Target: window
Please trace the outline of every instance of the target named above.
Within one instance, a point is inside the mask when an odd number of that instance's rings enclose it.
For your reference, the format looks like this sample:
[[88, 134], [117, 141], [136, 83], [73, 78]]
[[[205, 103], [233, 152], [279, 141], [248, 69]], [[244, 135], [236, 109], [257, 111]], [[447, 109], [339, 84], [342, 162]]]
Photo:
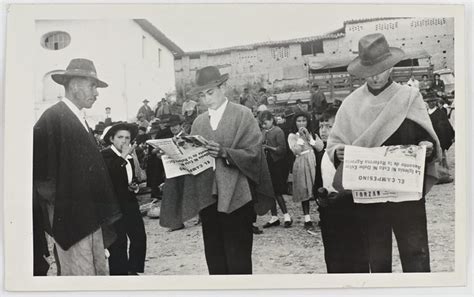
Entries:
[[60, 50], [66, 47], [70, 44], [71, 40], [71, 38], [69, 34], [65, 32], [59, 31], [54, 31], [43, 35], [41, 42], [42, 46], [46, 49], [53, 50]]
[[306, 42], [301, 44], [301, 51], [303, 56], [306, 55], [315, 55], [318, 53], [324, 53], [322, 40], [314, 40], [316, 41]]

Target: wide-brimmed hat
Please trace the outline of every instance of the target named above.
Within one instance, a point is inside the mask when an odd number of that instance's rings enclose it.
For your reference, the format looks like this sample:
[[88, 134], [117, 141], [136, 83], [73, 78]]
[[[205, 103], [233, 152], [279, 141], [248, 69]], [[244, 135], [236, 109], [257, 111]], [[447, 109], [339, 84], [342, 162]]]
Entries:
[[393, 47], [389, 47], [388, 43], [384, 35], [380, 33], [376, 33], [367, 35], [361, 38], [358, 45], [359, 56], [354, 59], [348, 66], [347, 71], [353, 75], [364, 78], [378, 74], [394, 66], [403, 59], [405, 55], [404, 51], [398, 48]]
[[227, 73], [221, 75], [219, 69], [214, 66], [209, 66], [202, 68], [197, 71], [195, 80], [196, 86], [190, 90], [190, 94], [196, 94], [200, 92], [220, 85], [228, 80], [229, 76]]
[[51, 74], [52, 80], [61, 85], [65, 85], [72, 77], [85, 77], [94, 79], [98, 88], [104, 88], [108, 87], [108, 84], [98, 79], [96, 70], [94, 65], [92, 61], [87, 59], [80, 58], [76, 58], [71, 60], [64, 73], [56, 74]]
[[120, 122], [108, 127], [104, 130], [104, 132], [102, 138], [106, 144], [110, 145], [111, 144], [110, 139], [116, 132], [122, 130], [126, 130], [130, 132], [131, 136], [131, 142], [134, 140], [138, 133], [138, 126], [135, 124], [124, 122]]
[[145, 103], [149, 103], [150, 101], [146, 99], [145, 99], [141, 102]]
[[166, 124], [171, 127], [177, 125], [184, 123], [183, 122], [182, 118], [178, 115], [177, 114], [173, 114], [169, 119], [168, 123]]
[[104, 122], [99, 122], [99, 123], [95, 125], [95, 127], [93, 131], [93, 133], [102, 134], [106, 127]]

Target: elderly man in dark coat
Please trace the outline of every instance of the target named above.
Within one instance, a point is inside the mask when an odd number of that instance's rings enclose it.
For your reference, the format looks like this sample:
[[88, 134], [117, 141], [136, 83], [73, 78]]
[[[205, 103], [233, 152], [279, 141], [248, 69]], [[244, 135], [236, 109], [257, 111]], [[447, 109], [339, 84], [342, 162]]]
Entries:
[[230, 102], [224, 95], [223, 83], [229, 78], [227, 74], [221, 75], [217, 67], [209, 66], [196, 71], [196, 86], [193, 90], [207, 107], [208, 111], [198, 116], [192, 126], [191, 134], [204, 136], [209, 142], [207, 146], [210, 155], [216, 159], [215, 169], [209, 169], [197, 175], [186, 175], [182, 178], [169, 179], [165, 184], [163, 202], [161, 210], [167, 217], [161, 217], [161, 226], [173, 227], [199, 214], [202, 224], [206, 260], [210, 274], [252, 274], [252, 256], [253, 232], [252, 224], [255, 218], [255, 212], [260, 215], [265, 214], [274, 202], [274, 194], [268, 169], [262, 146], [262, 136], [257, 121], [249, 109], [241, 105]]
[[33, 198], [38, 212], [36, 216], [44, 219], [41, 228], [53, 237], [57, 253], [58, 275], [108, 275], [105, 249], [114, 239], [107, 227], [121, 216], [120, 210], [105, 163], [96, 145], [95, 139], [82, 113], [83, 108], [91, 108], [98, 96], [97, 88], [104, 88], [108, 85], [97, 78], [96, 70], [91, 60], [84, 59], [73, 59], [64, 74], [53, 74], [51, 79], [65, 87], [65, 98], [46, 110], [34, 126], [33, 183]]

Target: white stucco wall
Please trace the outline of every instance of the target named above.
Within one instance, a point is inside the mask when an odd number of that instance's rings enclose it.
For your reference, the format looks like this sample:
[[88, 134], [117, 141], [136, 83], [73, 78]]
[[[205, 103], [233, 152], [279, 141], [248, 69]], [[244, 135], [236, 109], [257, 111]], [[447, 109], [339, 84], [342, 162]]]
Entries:
[[[70, 60], [74, 58], [85, 58], [93, 60], [97, 70], [98, 77], [109, 84], [108, 88], [98, 89], [99, 93], [98, 99], [92, 108], [87, 111], [88, 118], [93, 125], [104, 117], [106, 105], [112, 107], [112, 120], [133, 120], [139, 107], [142, 105], [141, 101], [146, 98], [151, 101], [150, 105], [154, 104], [167, 93], [175, 90], [174, 58], [171, 52], [157, 41], [132, 20], [49, 20], [36, 22], [37, 49], [35, 59], [36, 63], [35, 72], [36, 83], [35, 88], [35, 104], [37, 119], [46, 108], [57, 102], [57, 93], [65, 94], [62, 88], [55, 85], [47, 74], [55, 70], [62, 70], [66, 68]], [[64, 49], [55, 51], [46, 49], [41, 46], [41, 39], [43, 35], [52, 31], [63, 31], [69, 33], [71, 37], [71, 44]], [[161, 58], [158, 66], [158, 49], [161, 49]], [[145, 43], [141, 41], [145, 36]]]

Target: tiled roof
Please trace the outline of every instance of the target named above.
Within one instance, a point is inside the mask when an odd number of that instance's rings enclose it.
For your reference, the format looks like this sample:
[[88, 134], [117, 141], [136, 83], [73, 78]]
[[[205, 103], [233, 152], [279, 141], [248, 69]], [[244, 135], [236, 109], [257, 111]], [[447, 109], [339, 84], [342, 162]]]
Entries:
[[349, 20], [344, 22], [344, 26], [336, 30], [334, 30], [325, 34], [321, 35], [306, 37], [285, 40], [273, 41], [269, 41], [250, 44], [247, 45], [235, 46], [223, 48], [207, 50], [197, 51], [183, 53], [182, 56], [198, 56], [202, 54], [214, 55], [230, 53], [232, 51], [236, 51], [251, 50], [255, 49], [259, 47], [267, 46], [282, 46], [291, 44], [295, 44], [314, 41], [321, 40], [330, 39], [334, 39], [339, 38], [345, 36], [345, 29], [346, 25], [351, 24], [361, 23], [375, 21], [383, 20], [402, 19], [407, 19], [411, 17], [380, 17], [378, 18], [370, 18]]
[[334, 33], [330, 33], [322, 35], [306, 37], [285, 40], [273, 41], [269, 41], [256, 43], [245, 45], [229, 47], [224, 48], [207, 50], [190, 52], [186, 52], [184, 55], [190, 56], [194, 55], [207, 54], [213, 55], [214, 54], [220, 54], [229, 53], [232, 51], [253, 50], [259, 47], [268, 46], [281, 46], [285, 45], [302, 43], [307, 42], [326, 39], [335, 39], [344, 36], [344, 32], [338, 32]]

